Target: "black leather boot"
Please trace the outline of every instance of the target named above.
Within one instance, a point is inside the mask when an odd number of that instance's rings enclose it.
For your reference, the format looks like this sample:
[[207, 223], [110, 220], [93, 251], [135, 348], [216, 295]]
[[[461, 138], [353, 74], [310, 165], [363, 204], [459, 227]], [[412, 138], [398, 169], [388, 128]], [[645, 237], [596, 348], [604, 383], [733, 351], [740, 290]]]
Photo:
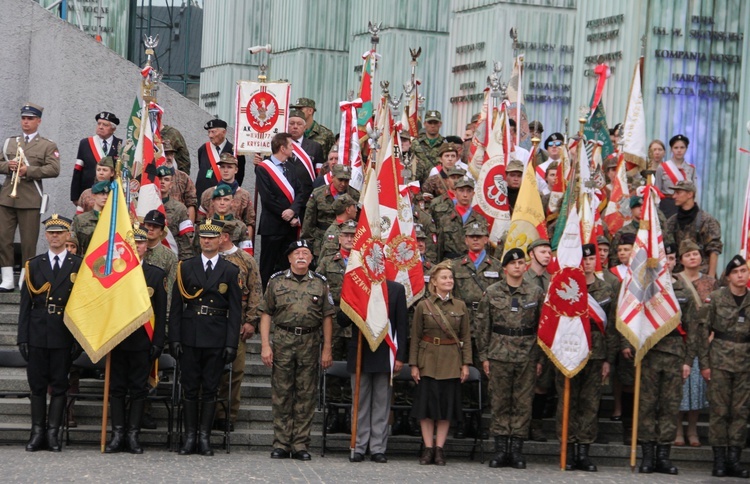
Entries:
[[576, 469], [575, 464], [577, 457], [578, 444], [570, 443], [567, 446], [566, 458], [565, 471], [572, 471]]
[[677, 467], [673, 465], [670, 459], [670, 454], [671, 444], [660, 444], [656, 446], [656, 472], [666, 474], [677, 475], [678, 471]]
[[214, 454], [210, 442], [211, 432], [213, 425], [213, 421], [215, 414], [216, 402], [214, 399], [209, 401], [204, 401], [202, 405], [201, 411], [200, 426], [198, 436], [198, 449], [200, 454], [204, 456], [213, 456]]
[[143, 450], [139, 442], [139, 435], [141, 428], [141, 420], [143, 415], [144, 407], [146, 401], [145, 398], [131, 401], [129, 416], [127, 435], [127, 448], [131, 454], [142, 454]]
[[523, 454], [523, 439], [516, 437], [511, 437], [510, 444], [510, 464], [513, 468], [520, 469], [526, 469], [526, 462], [525, 457]]
[[597, 472], [597, 466], [593, 463], [589, 457], [589, 452], [590, 444], [584, 444], [578, 443], [578, 454], [576, 462], [576, 469], [588, 472]]
[[185, 440], [178, 453], [180, 455], [189, 455], [194, 453], [196, 445], [196, 435], [198, 424], [198, 401], [194, 400], [184, 400], [183, 402], [185, 426]]
[[125, 443], [125, 397], [110, 397], [110, 417], [112, 425], [112, 436], [110, 441], [105, 448], [105, 453], [118, 453], [122, 451]]
[[641, 444], [642, 452], [642, 459], [641, 464], [639, 468], [639, 473], [653, 473], [655, 469], [655, 452], [656, 442], [646, 442]]
[[750, 474], [749, 470], [740, 464], [741, 447], [737, 446], [730, 446], [728, 449], [728, 454], [726, 462], [726, 475], [733, 477], [748, 478]]
[[48, 413], [48, 421], [47, 436], [48, 450], [56, 452], [61, 452], [60, 432], [63, 420], [63, 416], [67, 400], [65, 395], [60, 396], [55, 396], [51, 398]]
[[490, 460], [489, 465], [490, 468], [497, 468], [504, 467], [508, 465], [509, 456], [508, 451], [508, 436], [495, 436], [495, 449], [496, 455]]
[[714, 446], [713, 448], [714, 460], [712, 472], [712, 476], [719, 477], [726, 477], [726, 447], [722, 446]]
[[46, 443], [45, 437], [46, 423], [46, 395], [38, 396], [31, 395], [31, 408], [32, 426], [30, 438], [26, 446], [26, 451], [33, 452], [43, 449]]

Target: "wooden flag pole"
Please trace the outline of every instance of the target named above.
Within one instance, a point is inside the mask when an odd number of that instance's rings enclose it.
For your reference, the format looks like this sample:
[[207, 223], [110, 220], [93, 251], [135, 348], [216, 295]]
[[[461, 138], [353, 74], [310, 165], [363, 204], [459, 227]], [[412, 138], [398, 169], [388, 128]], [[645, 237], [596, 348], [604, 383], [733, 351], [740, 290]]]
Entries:
[[100, 443], [101, 453], [105, 452], [107, 429], [109, 394], [111, 364], [111, 352], [106, 355], [105, 374], [105, 380], [104, 385], [102, 418]]
[[570, 394], [570, 378], [565, 377], [564, 393], [563, 398], [563, 414], [562, 419], [561, 442], [560, 465], [561, 472], [566, 470], [567, 452], [568, 429]]
[[350, 446], [350, 457], [354, 458], [356, 443], [358, 423], [359, 399], [360, 388], [361, 368], [362, 344], [362, 333], [360, 329], [358, 332], [356, 364], [354, 392], [352, 406], [352, 422]]
[[641, 377], [641, 362], [639, 361], [635, 368], [635, 383], [633, 409], [632, 422], [631, 449], [630, 460], [631, 472], [635, 472], [636, 465], [637, 449], [638, 422], [639, 408], [639, 401]]

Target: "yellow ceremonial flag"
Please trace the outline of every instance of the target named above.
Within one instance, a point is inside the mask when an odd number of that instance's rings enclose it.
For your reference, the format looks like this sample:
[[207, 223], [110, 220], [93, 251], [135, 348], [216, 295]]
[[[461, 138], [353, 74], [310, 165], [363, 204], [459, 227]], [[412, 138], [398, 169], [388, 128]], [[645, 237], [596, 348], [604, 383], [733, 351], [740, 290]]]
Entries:
[[[113, 188], [105, 205], [76, 278], [64, 315], [65, 324], [94, 363], [98, 361], [133, 332], [153, 318], [153, 312], [144, 276], [137, 253], [128, 211], [120, 182], [118, 177], [113, 183]], [[111, 271], [107, 274], [109, 264]]]
[[546, 220], [540, 194], [539, 193], [533, 161], [536, 151], [536, 146], [531, 153], [525, 169], [523, 178], [513, 212], [509, 229], [504, 247], [504, 252], [514, 248], [521, 248], [526, 254], [528, 245], [535, 240], [541, 238], [547, 239]]

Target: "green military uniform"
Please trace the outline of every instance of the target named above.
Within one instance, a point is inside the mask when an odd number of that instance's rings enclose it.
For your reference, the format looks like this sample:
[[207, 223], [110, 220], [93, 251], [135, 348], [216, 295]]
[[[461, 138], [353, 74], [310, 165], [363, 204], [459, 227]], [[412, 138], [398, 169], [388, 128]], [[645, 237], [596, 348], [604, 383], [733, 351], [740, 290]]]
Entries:
[[321, 327], [324, 319], [335, 315], [335, 307], [325, 277], [311, 271], [299, 278], [289, 270], [276, 272], [269, 280], [264, 297], [259, 307], [260, 311], [270, 315], [274, 328], [273, 341], [272, 400], [272, 410], [274, 430], [274, 449], [297, 452], [306, 451], [310, 443], [310, 434], [315, 405], [320, 354], [319, 350]]
[[163, 125], [160, 130], [160, 134], [164, 140], [169, 140], [173, 151], [175, 151], [175, 159], [178, 169], [188, 175], [190, 174], [191, 162], [188, 148], [185, 140], [182, 134], [175, 128], [168, 125]]

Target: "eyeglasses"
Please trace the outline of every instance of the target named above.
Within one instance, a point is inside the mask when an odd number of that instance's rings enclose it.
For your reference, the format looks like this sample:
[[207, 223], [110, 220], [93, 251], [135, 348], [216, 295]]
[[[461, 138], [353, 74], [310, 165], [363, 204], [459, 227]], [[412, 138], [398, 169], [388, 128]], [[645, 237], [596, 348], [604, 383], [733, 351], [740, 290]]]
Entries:
[[561, 146], [563, 142], [561, 141], [552, 141], [548, 143], [548, 146], [553, 146], [557, 147]]

